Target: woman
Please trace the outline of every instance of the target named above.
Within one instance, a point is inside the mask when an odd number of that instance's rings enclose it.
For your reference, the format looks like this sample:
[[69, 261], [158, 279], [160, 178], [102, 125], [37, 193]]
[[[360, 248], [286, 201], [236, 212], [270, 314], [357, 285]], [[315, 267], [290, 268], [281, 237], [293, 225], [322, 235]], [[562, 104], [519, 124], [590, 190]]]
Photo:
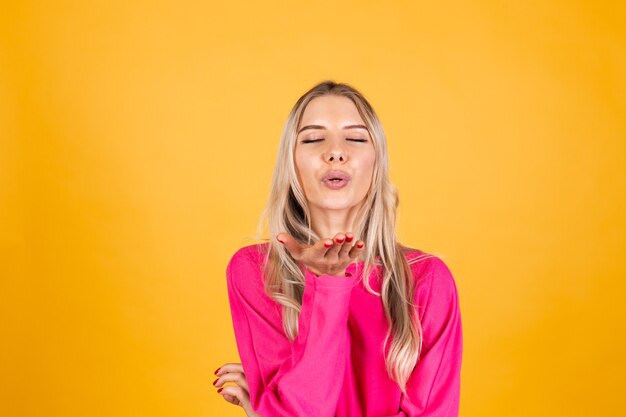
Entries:
[[458, 416], [462, 349], [462, 328], [456, 284], [449, 269], [439, 257], [400, 244], [396, 237], [395, 225], [398, 194], [388, 178], [388, 160], [385, 135], [377, 115], [365, 97], [348, 84], [325, 81], [308, 90], [296, 103], [283, 130], [268, 204], [264, 212], [273, 240], [240, 248], [227, 265], [227, 285], [233, 323], [241, 364], [228, 363], [216, 370], [218, 392], [229, 402], [242, 406], [247, 415], [265, 417]]

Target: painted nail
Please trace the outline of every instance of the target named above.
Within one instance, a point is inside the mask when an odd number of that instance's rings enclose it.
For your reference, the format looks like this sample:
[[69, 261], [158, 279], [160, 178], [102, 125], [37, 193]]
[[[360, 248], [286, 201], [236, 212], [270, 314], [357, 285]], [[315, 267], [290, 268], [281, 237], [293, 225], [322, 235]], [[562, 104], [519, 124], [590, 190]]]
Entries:
[[346, 240], [347, 242], [351, 242], [353, 239], [353, 237], [348, 237], [347, 235]]
[[364, 243], [358, 243], [357, 246], [358, 248], [362, 248], [364, 245]]
[[215, 386], [219, 379], [220, 378], [216, 379], [213, 383], [214, 387]]
[[337, 241], [336, 239], [337, 243], [343, 243], [344, 239], [337, 239]]
[[216, 376], [217, 374], [221, 368], [221, 367], [217, 369], [214, 373]]
[[324, 245], [327, 249], [328, 248], [332, 246], [332, 242], [331, 244], [324, 243]]
[[219, 393], [224, 389], [222, 388], [221, 388], [216, 391]]

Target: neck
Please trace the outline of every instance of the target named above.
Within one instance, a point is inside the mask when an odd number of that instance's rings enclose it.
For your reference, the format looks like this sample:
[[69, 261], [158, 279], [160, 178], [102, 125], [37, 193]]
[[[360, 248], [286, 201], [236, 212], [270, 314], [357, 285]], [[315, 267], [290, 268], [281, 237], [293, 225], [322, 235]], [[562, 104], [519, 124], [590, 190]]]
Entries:
[[[316, 234], [322, 239], [333, 239], [337, 233], [345, 233], [350, 232], [354, 234], [356, 215], [360, 206], [356, 206], [345, 209], [334, 209], [320, 208], [315, 206], [311, 206], [311, 227]], [[354, 239], [360, 239], [356, 235]]]

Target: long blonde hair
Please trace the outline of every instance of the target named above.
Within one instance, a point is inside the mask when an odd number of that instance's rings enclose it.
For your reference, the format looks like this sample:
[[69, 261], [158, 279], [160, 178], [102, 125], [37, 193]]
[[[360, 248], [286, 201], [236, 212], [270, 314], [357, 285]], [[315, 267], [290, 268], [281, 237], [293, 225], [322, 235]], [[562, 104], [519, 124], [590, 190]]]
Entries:
[[385, 134], [378, 117], [365, 97], [350, 85], [326, 80], [313, 87], [299, 98], [289, 114], [282, 132], [268, 200], [257, 227], [256, 240], [268, 241], [263, 273], [265, 292], [282, 306], [283, 328], [289, 339], [293, 340], [297, 335], [299, 314], [301, 309], [305, 280], [303, 272], [284, 246], [273, 239], [261, 238], [265, 220], [269, 228], [269, 236], [273, 237], [282, 232], [286, 232], [302, 243], [311, 244], [326, 236], [318, 236], [311, 228], [311, 218], [309, 208], [301, 185], [298, 181], [294, 160], [294, 152], [297, 134], [296, 130], [307, 104], [316, 97], [331, 94], [347, 97], [352, 100], [370, 133], [376, 153], [376, 159], [371, 186], [356, 217], [355, 242], [358, 238], [365, 242], [363, 277], [368, 277], [376, 265], [382, 265], [384, 272], [380, 294], [372, 289], [368, 278], [363, 281], [368, 292], [381, 297], [389, 328], [382, 347], [384, 352], [391, 336], [391, 346], [385, 355], [386, 368], [390, 378], [397, 382], [405, 396], [406, 383], [418, 360], [422, 345], [422, 332], [419, 316], [413, 302], [416, 283], [410, 266], [413, 262], [433, 256], [425, 253], [409, 261], [404, 255], [411, 249], [399, 243], [396, 236], [396, 213], [399, 202], [397, 190], [388, 177], [388, 159]]

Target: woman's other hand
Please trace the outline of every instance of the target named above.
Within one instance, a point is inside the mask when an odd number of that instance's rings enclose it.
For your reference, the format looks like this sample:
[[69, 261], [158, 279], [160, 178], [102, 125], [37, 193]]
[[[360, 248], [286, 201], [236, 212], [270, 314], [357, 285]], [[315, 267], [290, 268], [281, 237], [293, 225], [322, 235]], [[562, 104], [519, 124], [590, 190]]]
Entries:
[[222, 387], [218, 391], [223, 397], [227, 401], [235, 405], [241, 406], [248, 417], [261, 417], [259, 414], [255, 413], [251, 406], [249, 396], [249, 390], [246, 378], [241, 363], [227, 363], [220, 367], [215, 373], [218, 377], [218, 379], [214, 381], [213, 386], [220, 387], [226, 382], [233, 382], [237, 385], [230, 385]]
[[276, 237], [279, 242], [283, 243], [286, 248], [295, 260], [302, 263], [310, 270], [318, 275], [323, 275], [344, 276], [347, 266], [361, 255], [364, 249], [364, 242], [360, 240], [353, 242], [353, 235], [350, 231], [346, 233], [337, 233], [333, 239], [321, 239], [313, 245], [303, 245], [290, 235], [286, 233], [279, 233]]

